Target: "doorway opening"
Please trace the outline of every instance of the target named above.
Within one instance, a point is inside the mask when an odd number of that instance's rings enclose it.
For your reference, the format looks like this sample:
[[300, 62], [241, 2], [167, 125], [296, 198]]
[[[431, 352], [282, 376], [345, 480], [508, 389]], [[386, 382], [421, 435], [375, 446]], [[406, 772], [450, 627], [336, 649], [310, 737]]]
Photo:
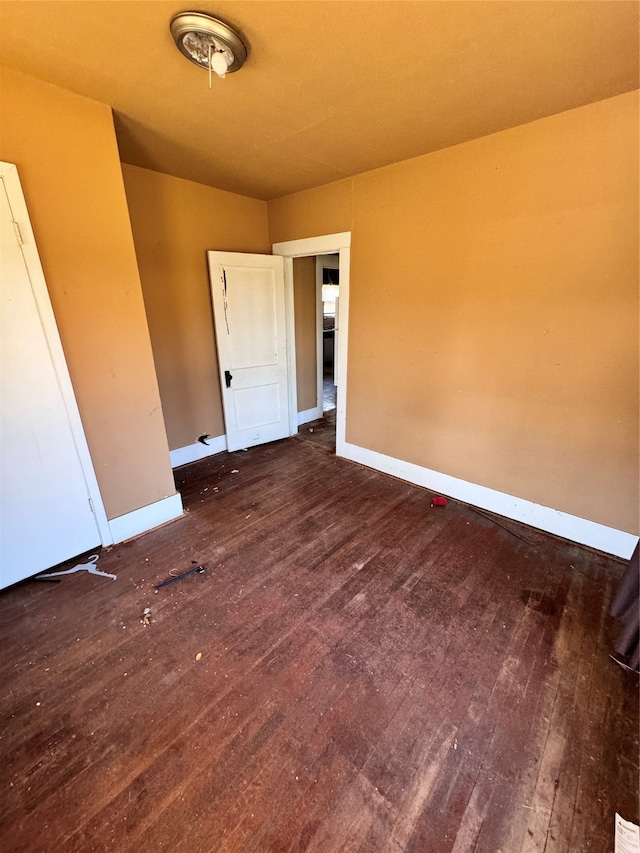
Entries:
[[333, 254], [316, 256], [316, 289], [318, 296], [317, 312], [321, 313], [322, 331], [322, 344], [321, 361], [318, 365], [318, 371], [322, 370], [322, 409], [323, 415], [336, 409], [337, 387], [337, 369], [336, 348], [337, 342], [336, 329], [338, 325], [339, 311], [339, 254]]
[[[273, 254], [282, 255], [285, 260], [285, 277], [289, 282], [293, 293], [293, 260], [297, 258], [319, 258], [323, 256], [332, 256], [333, 269], [339, 270], [339, 296], [335, 303], [332, 332], [333, 336], [333, 353], [332, 364], [335, 393], [335, 408], [327, 411], [326, 421], [335, 419], [335, 441], [336, 455], [345, 456], [346, 433], [347, 361], [349, 302], [349, 285], [351, 232], [343, 232], [324, 236], [273, 244]], [[316, 260], [316, 282], [317, 302], [321, 308], [316, 313], [316, 367], [317, 373], [316, 418], [323, 418], [324, 400], [324, 315], [322, 293], [322, 273], [318, 273], [319, 264]], [[321, 269], [331, 267], [321, 262]]]

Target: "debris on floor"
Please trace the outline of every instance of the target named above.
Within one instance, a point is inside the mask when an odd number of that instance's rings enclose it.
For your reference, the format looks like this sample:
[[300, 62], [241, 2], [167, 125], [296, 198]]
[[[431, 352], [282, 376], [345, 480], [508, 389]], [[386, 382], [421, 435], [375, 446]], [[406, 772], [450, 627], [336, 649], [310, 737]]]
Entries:
[[199, 573], [201, 574], [205, 572], [205, 567], [201, 565], [197, 565], [177, 575], [173, 575], [164, 581], [154, 587], [156, 591], [163, 587], [194, 573]]
[[447, 499], [441, 496], [434, 496], [431, 501], [431, 507], [446, 507], [448, 502]]
[[528, 545], [532, 547], [537, 547], [538, 543], [525, 537], [500, 521], [492, 514], [485, 512], [477, 507], [470, 507], [474, 512], [482, 516], [503, 529], [515, 537], [526, 543]]
[[198, 652], [195, 657], [195, 661], [197, 662], [201, 660], [202, 658], [202, 653], [200, 652]]
[[140, 621], [145, 627], [149, 625], [151, 620], [151, 609], [147, 607], [143, 611], [142, 617]]
[[75, 573], [82, 570], [87, 571], [88, 573], [116, 580], [118, 576], [97, 570], [96, 564], [100, 556], [96, 554], [87, 558], [87, 562], [79, 564], [69, 569], [61, 571], [42, 574], [36, 576], [36, 580], [46, 579], [62, 575], [67, 575]]

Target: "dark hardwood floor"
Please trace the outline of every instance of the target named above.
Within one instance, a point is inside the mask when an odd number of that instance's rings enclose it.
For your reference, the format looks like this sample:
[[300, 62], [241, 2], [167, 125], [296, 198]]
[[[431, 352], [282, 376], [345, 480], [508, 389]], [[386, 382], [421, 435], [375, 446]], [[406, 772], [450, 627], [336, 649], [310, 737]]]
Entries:
[[[291, 440], [205, 460], [175, 472], [187, 511], [183, 518], [130, 542], [102, 550], [98, 567], [119, 577], [114, 581], [77, 572], [58, 583], [26, 582], [0, 594], [2, 696], [0, 849], [11, 853], [94, 851], [292, 851], [406, 853], [559, 851], [601, 853], [613, 850], [614, 812], [638, 823], [638, 677], [610, 661], [616, 626], [607, 614], [622, 564], [451, 501], [446, 508], [430, 508], [430, 493], [337, 458], [331, 448], [331, 425], [317, 421]], [[198, 563], [207, 568], [154, 592], [155, 584]]]

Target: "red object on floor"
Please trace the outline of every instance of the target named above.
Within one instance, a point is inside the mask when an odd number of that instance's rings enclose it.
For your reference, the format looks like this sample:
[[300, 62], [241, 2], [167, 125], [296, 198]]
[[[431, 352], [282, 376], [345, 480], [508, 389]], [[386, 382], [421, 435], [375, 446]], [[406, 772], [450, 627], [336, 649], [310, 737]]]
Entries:
[[431, 503], [431, 507], [443, 507], [447, 505], [447, 499], [443, 497], [437, 496], [432, 498]]

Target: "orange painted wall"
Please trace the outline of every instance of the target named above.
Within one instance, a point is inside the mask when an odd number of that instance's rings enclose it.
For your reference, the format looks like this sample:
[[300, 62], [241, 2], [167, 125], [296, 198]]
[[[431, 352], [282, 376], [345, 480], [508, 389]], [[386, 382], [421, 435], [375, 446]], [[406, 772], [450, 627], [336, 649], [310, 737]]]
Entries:
[[96, 473], [109, 519], [152, 503], [175, 493], [165, 430], [110, 108], [10, 70], [2, 69], [0, 158], [18, 167], [51, 298]]
[[638, 359], [638, 152], [638, 92], [601, 102], [268, 204], [272, 242], [352, 230], [347, 410], [347, 441], [376, 451], [632, 533], [638, 533]]
[[122, 165], [123, 172], [169, 443], [171, 450], [192, 445], [202, 433], [217, 437], [225, 433], [206, 253], [211, 250], [269, 253], [266, 203], [138, 167]]
[[353, 179], [347, 179], [267, 202], [268, 210], [269, 233], [271, 243], [289, 240], [303, 239], [308, 237], [342, 232], [350, 230], [353, 222]]
[[318, 406], [317, 393], [316, 292], [316, 257], [294, 258], [293, 264], [296, 365], [297, 405], [298, 412], [306, 411]]

